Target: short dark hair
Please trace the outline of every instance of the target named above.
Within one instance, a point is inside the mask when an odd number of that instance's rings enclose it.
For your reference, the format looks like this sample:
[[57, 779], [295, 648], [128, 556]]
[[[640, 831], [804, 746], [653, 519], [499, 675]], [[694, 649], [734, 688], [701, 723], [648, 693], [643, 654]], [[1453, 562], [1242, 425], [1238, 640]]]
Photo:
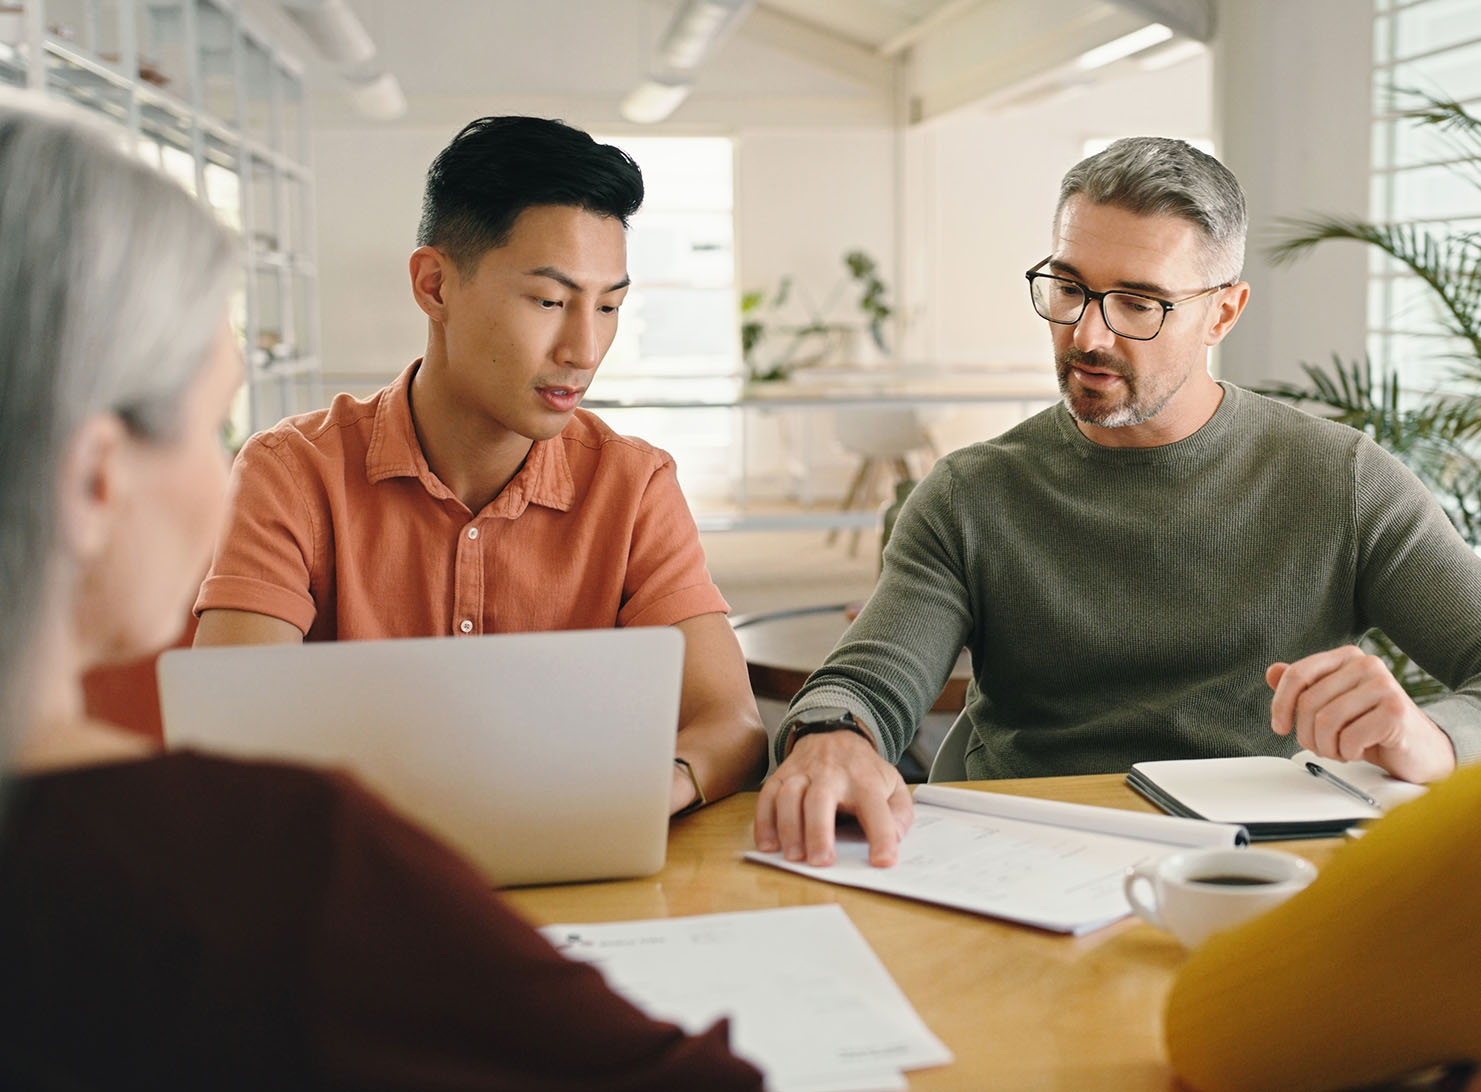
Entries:
[[641, 172], [631, 157], [615, 146], [595, 142], [589, 134], [557, 120], [515, 116], [489, 116], [468, 123], [438, 155], [428, 170], [417, 240], [418, 246], [434, 246], [444, 251], [462, 274], [468, 274], [487, 251], [505, 244], [519, 215], [532, 206], [561, 206], [577, 208], [618, 220], [624, 227], [643, 202], [644, 190]]

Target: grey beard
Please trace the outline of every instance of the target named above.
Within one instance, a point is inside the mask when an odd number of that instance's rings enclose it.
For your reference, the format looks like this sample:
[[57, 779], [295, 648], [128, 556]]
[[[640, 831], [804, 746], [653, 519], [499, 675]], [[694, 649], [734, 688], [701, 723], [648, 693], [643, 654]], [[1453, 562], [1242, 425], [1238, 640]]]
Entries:
[[1070, 397], [1066, 394], [1064, 403], [1069, 413], [1075, 420], [1105, 428], [1120, 428], [1138, 425], [1148, 420], [1151, 414], [1146, 413], [1134, 403], [1120, 406], [1102, 415], [1096, 416], [1083, 415], [1077, 411]]
[[1076, 408], [1069, 388], [1069, 372], [1071, 368], [1081, 363], [1102, 368], [1107, 368], [1100, 353], [1093, 354], [1072, 350], [1061, 354], [1056, 359], [1058, 384], [1065, 407], [1075, 421], [1107, 428], [1123, 428], [1141, 424], [1153, 416], [1160, 406], [1150, 412], [1140, 405], [1136, 396], [1137, 392], [1118, 361], [1117, 366], [1105, 369], [1122, 376], [1128, 386], [1128, 402], [1095, 415], [1079, 413]]

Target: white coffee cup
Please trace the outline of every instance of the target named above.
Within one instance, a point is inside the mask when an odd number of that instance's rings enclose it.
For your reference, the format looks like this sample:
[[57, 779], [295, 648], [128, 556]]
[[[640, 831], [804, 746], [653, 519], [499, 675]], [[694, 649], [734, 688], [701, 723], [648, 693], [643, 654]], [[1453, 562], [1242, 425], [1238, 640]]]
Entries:
[[1144, 862], [1126, 871], [1124, 893], [1133, 910], [1147, 922], [1170, 932], [1187, 947], [1193, 948], [1215, 933], [1228, 929], [1276, 905], [1300, 891], [1316, 877], [1316, 869], [1310, 862], [1288, 853], [1257, 849], [1204, 849], [1176, 853], [1157, 860]]

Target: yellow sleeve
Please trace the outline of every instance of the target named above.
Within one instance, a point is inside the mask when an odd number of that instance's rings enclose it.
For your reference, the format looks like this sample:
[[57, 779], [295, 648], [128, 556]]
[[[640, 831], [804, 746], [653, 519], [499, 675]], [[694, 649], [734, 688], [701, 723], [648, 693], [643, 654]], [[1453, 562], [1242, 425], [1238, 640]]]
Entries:
[[1481, 816], [1481, 766], [1459, 772], [1373, 826], [1364, 838], [1342, 848], [1305, 892], [1250, 923], [1210, 939], [1180, 970], [1167, 1000], [1164, 1028], [1170, 1063], [1182, 1079], [1199, 1092], [1331, 1090], [1376, 1081], [1436, 1063], [1481, 1059]]

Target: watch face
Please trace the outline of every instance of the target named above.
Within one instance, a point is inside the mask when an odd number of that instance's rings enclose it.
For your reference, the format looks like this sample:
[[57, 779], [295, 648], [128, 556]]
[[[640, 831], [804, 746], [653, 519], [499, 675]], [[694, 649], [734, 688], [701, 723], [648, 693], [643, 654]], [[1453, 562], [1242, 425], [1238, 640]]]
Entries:
[[797, 714], [794, 723], [798, 725], [812, 725], [835, 721], [853, 721], [853, 716], [848, 710], [842, 707], [831, 707], [825, 706], [808, 709]]

